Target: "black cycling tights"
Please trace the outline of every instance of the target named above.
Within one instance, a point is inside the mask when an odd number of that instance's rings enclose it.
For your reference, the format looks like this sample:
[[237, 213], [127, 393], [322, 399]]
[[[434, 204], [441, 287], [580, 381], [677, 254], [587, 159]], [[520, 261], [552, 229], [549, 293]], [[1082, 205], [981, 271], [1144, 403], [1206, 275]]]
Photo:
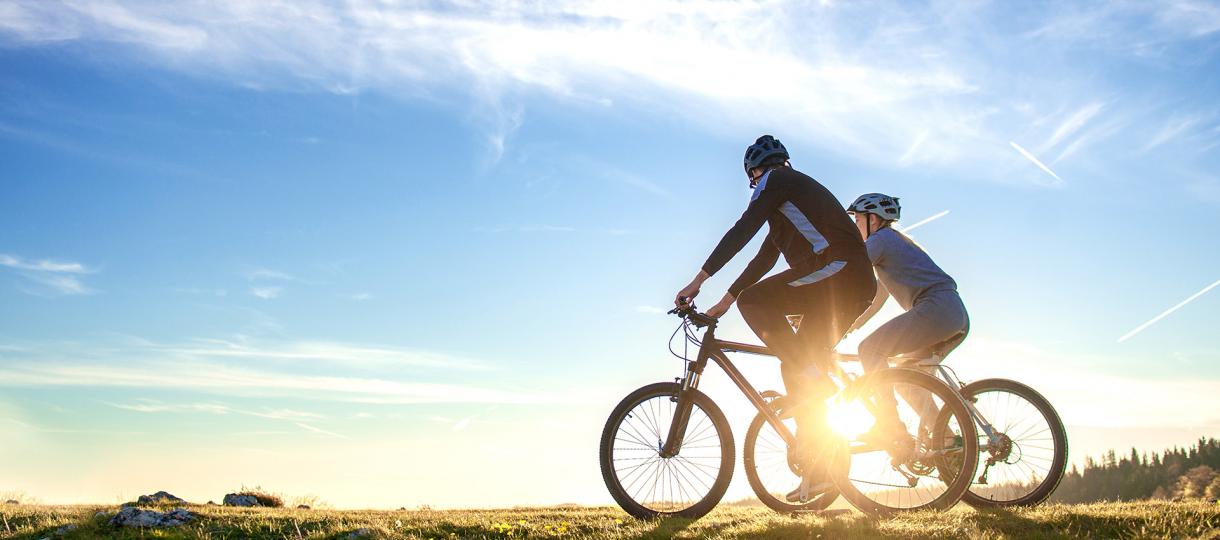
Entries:
[[[821, 402], [835, 390], [826, 375], [831, 362], [830, 353], [849, 327], [870, 304], [876, 292], [876, 282], [870, 264], [864, 263], [846, 264], [827, 277], [803, 285], [800, 280], [810, 281], [812, 272], [790, 269], [765, 279], [744, 290], [737, 300], [738, 307], [746, 322], [765, 344], [781, 361], [781, 372], [788, 395], [813, 405]], [[802, 315], [798, 331], [794, 331], [786, 316]], [[798, 414], [798, 425], [803, 423]]]

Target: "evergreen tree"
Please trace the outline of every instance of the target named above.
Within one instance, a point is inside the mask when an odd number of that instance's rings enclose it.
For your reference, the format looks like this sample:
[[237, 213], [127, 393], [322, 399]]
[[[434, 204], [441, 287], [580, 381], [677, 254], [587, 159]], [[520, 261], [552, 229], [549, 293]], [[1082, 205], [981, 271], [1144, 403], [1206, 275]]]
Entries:
[[1141, 453], [1134, 448], [1120, 459], [1114, 450], [1104, 453], [1099, 462], [1086, 455], [1083, 470], [1074, 464], [1061, 481], [1051, 500], [1059, 502], [1078, 503], [1111, 500], [1134, 500], [1152, 498], [1220, 498], [1220, 455], [1220, 440], [1204, 437], [1188, 448], [1173, 447], [1160, 453]]

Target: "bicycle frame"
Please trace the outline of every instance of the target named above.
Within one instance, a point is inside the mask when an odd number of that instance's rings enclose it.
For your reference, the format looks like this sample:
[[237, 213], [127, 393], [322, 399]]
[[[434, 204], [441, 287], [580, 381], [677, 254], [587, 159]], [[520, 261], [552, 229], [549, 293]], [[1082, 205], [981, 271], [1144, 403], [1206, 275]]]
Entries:
[[[766, 346], [716, 339], [715, 334], [716, 322], [708, 322], [696, 359], [687, 361], [677, 399], [677, 409], [666, 438], [660, 449], [660, 455], [667, 458], [677, 455], [682, 443], [691, 410], [691, 402], [686, 397], [687, 392], [696, 389], [709, 360], [714, 361], [728, 376], [790, 448], [795, 444], [795, 436], [783, 423], [761, 395], [735, 366], [725, 353], [737, 352], [776, 357]], [[946, 367], [941, 364], [942, 357], [935, 355], [921, 359], [893, 358], [920, 368], [935, 368], [938, 375], [954, 393], [960, 397], [960, 389], [965, 385]], [[853, 381], [854, 377], [840, 368], [840, 363], [858, 361], [858, 355], [833, 352], [830, 376], [845, 386]], [[963, 399], [969, 414], [987, 436], [990, 444], [1000, 444], [1000, 436], [978, 410], [971, 401]]]
[[686, 393], [697, 388], [700, 379], [709, 359], [714, 361], [726, 374], [790, 447], [795, 444], [795, 435], [791, 433], [769, 406], [763, 397], [748, 381], [727, 356], [726, 352], [739, 352], [776, 357], [764, 346], [720, 340], [715, 337], [716, 324], [708, 324], [698, 353], [695, 360], [687, 362], [678, 397], [678, 408], [660, 453], [662, 457], [673, 457], [681, 446], [691, 408], [690, 401], [685, 398]]
[[[951, 370], [942, 364], [943, 358], [938, 353], [925, 358], [915, 358], [895, 357], [888, 359], [892, 362], [896, 360], [915, 368], [934, 368], [937, 376], [945, 382], [954, 393], [961, 397], [974, 422], [978, 425], [987, 436], [990, 444], [1001, 444], [1001, 437], [989, 422], [974, 405], [974, 401], [962, 397], [959, 390], [965, 386]], [[836, 361], [841, 362], [859, 361], [858, 354], [840, 353], [835, 353]]]

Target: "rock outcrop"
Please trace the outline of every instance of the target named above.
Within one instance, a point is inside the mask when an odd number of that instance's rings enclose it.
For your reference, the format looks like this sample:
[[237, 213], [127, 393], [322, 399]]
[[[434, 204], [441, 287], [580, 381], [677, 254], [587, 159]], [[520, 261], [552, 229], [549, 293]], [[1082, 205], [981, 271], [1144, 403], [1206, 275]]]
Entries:
[[179, 526], [197, 520], [197, 515], [183, 508], [179, 508], [164, 513], [151, 510], [145, 510], [134, 507], [124, 507], [108, 521], [111, 526], [146, 528]]
[[226, 494], [222, 502], [223, 506], [254, 507], [262, 506], [257, 497], [250, 495], [232, 493]]
[[175, 505], [186, 504], [186, 501], [165, 491], [159, 491], [150, 495], [142, 495], [136, 500], [135, 504], [140, 505], [175, 504]]

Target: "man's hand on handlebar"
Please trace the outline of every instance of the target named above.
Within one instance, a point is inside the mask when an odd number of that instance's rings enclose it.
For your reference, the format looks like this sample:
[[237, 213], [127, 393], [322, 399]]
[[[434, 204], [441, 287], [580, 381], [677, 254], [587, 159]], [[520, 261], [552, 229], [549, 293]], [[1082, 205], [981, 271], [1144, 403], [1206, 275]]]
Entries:
[[681, 304], [668, 312], [670, 314], [675, 314], [682, 318], [690, 320], [697, 327], [701, 328], [716, 323], [718, 318], [709, 314], [699, 313], [693, 303], [691, 303], [689, 298], [679, 298]]
[[731, 307], [735, 300], [734, 297], [726, 293], [722, 300], [710, 308], [705, 313], [707, 315], [717, 319], [721, 318]]
[[700, 285], [696, 283], [692, 282], [677, 293], [675, 298], [674, 305], [680, 307], [691, 305], [691, 303], [700, 291]]
[[675, 306], [681, 307], [685, 305], [689, 305], [694, 298], [699, 294], [702, 283], [711, 276], [705, 272], [701, 270], [691, 281], [691, 282], [677, 293], [675, 297]]

